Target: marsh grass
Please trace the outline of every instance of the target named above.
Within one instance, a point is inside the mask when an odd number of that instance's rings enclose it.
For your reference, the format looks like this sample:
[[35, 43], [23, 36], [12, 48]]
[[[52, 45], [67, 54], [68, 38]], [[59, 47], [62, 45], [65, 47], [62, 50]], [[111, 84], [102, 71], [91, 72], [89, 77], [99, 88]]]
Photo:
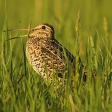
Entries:
[[[111, 7], [111, 3], [107, 1], [108, 5], [104, 5], [106, 4], [104, 0], [101, 1], [101, 5], [99, 5], [99, 2], [95, 0], [90, 2], [88, 0], [84, 2], [84, 5], [80, 0], [76, 2], [72, 0], [68, 1], [67, 0], [63, 1], [55, 0], [53, 2], [50, 0], [50, 2], [44, 0], [40, 1], [36, 1], [28, 2], [22, 0], [18, 1], [11, 0], [11, 2], [7, 1], [2, 1], [0, 11], [2, 11], [3, 16], [0, 19], [1, 22], [0, 31], [1, 36], [0, 41], [0, 103], [0, 112], [111, 112], [112, 110], [112, 42], [111, 19], [110, 21], [111, 16], [109, 12]], [[77, 69], [76, 75], [73, 82], [73, 89], [71, 89], [71, 84], [68, 80], [67, 87], [65, 93], [61, 92], [64, 87], [60, 87], [60, 92], [54, 92], [53, 85], [46, 86], [45, 82], [43, 80], [31, 67], [26, 59], [25, 52], [25, 44], [27, 39], [17, 39], [9, 41], [4, 41], [10, 38], [22, 35], [23, 33], [19, 31], [15, 32], [8, 32], [4, 33], [3, 30], [14, 28], [27, 28], [29, 23], [32, 19], [33, 23], [32, 26], [40, 24], [46, 22], [55, 26], [55, 36], [57, 40], [61, 43], [75, 55], [76, 59], [80, 56], [84, 65], [87, 69], [87, 82], [83, 85], [83, 81], [82, 72], [78, 69], [80, 69], [78, 62], [76, 63]], [[77, 22], [78, 18], [77, 13], [80, 8], [81, 16], [80, 21]], [[94, 69], [96, 73], [95, 80], [93, 76]], [[71, 70], [67, 70], [71, 77], [72, 75]], [[21, 81], [18, 80], [22, 77]], [[19, 6], [19, 9], [16, 7]], [[2, 7], [5, 6], [5, 8]]]

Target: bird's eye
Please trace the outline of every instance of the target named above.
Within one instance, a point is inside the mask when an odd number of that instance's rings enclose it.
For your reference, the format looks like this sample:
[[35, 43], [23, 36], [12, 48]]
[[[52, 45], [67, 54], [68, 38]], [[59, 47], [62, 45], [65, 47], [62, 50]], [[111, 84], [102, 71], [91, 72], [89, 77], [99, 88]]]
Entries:
[[42, 26], [42, 29], [46, 29], [46, 27], [44, 26]]

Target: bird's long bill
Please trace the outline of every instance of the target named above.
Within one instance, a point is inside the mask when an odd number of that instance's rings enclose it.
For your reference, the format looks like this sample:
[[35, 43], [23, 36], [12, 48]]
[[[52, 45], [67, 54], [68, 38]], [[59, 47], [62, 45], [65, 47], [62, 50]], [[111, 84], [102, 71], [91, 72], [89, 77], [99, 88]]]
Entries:
[[6, 41], [18, 38], [27, 37], [29, 35], [30, 31], [31, 31], [35, 30], [32, 28], [32, 30], [31, 28], [29, 32], [29, 29], [12, 29], [6, 30], [3, 32], [14, 31], [18, 31], [19, 30], [24, 31], [28, 31], [28, 34], [20, 36], [14, 37], [11, 38], [6, 40]]
[[10, 29], [8, 30], [4, 30], [4, 32], [13, 31], [18, 31], [19, 30], [24, 31], [28, 31], [28, 29]]
[[27, 37], [29, 35], [23, 35], [21, 36], [13, 37], [6, 40], [6, 41], [18, 38]]

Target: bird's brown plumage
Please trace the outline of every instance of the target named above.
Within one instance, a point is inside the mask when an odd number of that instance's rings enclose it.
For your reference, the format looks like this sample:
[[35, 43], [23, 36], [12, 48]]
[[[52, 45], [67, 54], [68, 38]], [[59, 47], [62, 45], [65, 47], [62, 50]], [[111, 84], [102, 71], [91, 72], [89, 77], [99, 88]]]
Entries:
[[29, 62], [35, 71], [39, 74], [41, 74], [44, 79], [47, 79], [48, 75], [50, 79], [50, 83], [52, 80], [52, 75], [58, 75], [59, 78], [62, 78], [64, 74], [66, 74], [68, 65], [69, 67], [70, 65], [75, 72], [75, 57], [65, 48], [54, 38], [54, 30], [52, 26], [47, 24], [44, 24], [37, 26], [29, 36], [29, 38], [26, 45], [26, 55]]

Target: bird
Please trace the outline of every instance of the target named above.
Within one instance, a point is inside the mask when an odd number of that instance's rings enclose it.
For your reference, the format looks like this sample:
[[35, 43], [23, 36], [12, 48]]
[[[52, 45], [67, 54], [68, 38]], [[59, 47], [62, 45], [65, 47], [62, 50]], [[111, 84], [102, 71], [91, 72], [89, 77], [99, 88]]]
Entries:
[[[67, 70], [69, 69], [67, 68], [71, 68], [74, 75], [76, 72], [76, 60], [75, 56], [71, 53], [64, 47], [55, 39], [55, 32], [53, 26], [49, 24], [45, 23], [43, 24], [41, 24], [34, 28], [30, 29], [29, 30], [28, 35], [24, 35], [29, 37], [26, 43], [26, 56], [28, 61], [33, 68], [43, 79], [51, 84], [51, 83], [55, 82], [54, 85], [56, 85], [56, 83], [61, 83], [61, 85], [63, 81], [63, 77], [66, 81], [69, 74]], [[84, 73], [84, 80], [86, 80], [86, 73]], [[82, 68], [83, 70], [83, 66], [82, 64]], [[13, 37], [12, 39], [14, 39]]]

